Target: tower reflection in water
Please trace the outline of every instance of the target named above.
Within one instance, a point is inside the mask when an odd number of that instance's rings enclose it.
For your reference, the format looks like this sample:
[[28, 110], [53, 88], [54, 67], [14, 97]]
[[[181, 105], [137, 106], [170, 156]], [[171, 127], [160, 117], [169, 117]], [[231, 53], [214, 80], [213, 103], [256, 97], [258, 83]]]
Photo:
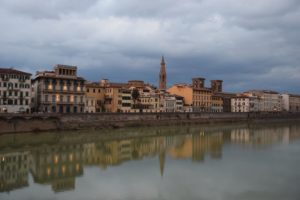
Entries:
[[176, 135], [170, 136], [172, 129], [165, 128], [159, 129], [147, 130], [147, 134], [153, 130], [153, 135], [167, 135], [169, 136], [143, 137], [143, 130], [141, 129], [139, 135], [131, 139], [122, 139], [106, 138], [98, 133], [66, 134], [58, 133], [27, 134], [5, 135], [0, 136], [0, 192], [7, 192], [29, 186], [28, 182], [29, 174], [31, 174], [35, 183], [46, 185], [51, 185], [53, 191], [58, 192], [75, 189], [75, 178], [84, 175], [84, 166], [98, 166], [103, 170], [111, 166], [118, 166], [125, 162], [133, 160], [141, 160], [147, 157], [158, 157], [158, 167], [163, 177], [166, 158], [168, 156], [173, 159], [185, 159], [203, 163], [207, 155], [213, 159], [221, 159], [223, 145], [227, 143], [253, 148], [267, 147], [276, 143], [288, 143], [293, 140], [300, 138], [300, 126], [292, 125], [294, 126], [287, 125], [278, 127], [258, 127], [248, 128], [247, 126], [236, 128], [232, 127], [222, 128], [223, 127], [207, 129], [188, 127], [177, 129]]

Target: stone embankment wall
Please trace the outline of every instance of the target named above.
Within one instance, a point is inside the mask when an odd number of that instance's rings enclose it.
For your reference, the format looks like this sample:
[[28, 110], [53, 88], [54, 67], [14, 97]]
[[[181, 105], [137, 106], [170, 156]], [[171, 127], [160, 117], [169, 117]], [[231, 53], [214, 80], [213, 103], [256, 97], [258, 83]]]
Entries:
[[296, 119], [300, 119], [300, 113], [140, 113], [99, 113], [89, 114], [85, 113], [85, 114], [10, 114], [0, 114], [0, 133], [33, 132], [56, 130], [70, 130], [93, 129], [114, 128], [125, 127], [144, 126], [167, 125], [199, 124], [204, 123], [219, 123], [255, 121]]

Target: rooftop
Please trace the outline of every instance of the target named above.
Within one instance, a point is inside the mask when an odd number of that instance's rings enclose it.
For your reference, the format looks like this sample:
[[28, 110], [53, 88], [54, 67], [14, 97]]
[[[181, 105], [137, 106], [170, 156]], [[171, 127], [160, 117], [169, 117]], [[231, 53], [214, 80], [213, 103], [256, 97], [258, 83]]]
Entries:
[[31, 76], [32, 74], [25, 72], [17, 70], [16, 70], [13, 68], [0, 68], [0, 74], [11, 74], [22, 75], [26, 75]]

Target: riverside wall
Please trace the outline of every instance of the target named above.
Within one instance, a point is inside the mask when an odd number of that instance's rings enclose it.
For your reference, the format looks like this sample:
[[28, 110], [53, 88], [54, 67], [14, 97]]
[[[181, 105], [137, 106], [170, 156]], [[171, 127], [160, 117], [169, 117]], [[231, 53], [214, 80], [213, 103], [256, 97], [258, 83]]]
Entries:
[[258, 122], [282, 120], [300, 120], [300, 113], [289, 113], [284, 113], [93, 113], [71, 114], [0, 114], [0, 134], [8, 133], [29, 132], [35, 132], [57, 130], [77, 130], [100, 129], [117, 128], [124, 127], [147, 126], [172, 125], [201, 124], [210, 123], [223, 123], [246, 122]]

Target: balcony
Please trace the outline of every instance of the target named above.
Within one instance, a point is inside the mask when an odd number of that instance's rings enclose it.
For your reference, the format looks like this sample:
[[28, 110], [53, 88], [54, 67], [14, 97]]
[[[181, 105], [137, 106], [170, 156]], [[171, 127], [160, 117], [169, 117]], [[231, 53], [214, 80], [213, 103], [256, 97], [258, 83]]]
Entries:
[[56, 101], [56, 104], [61, 105], [70, 105], [75, 103], [73, 102], [64, 102], [66, 101], [62, 102], [58, 101], [57, 103]]
[[70, 102], [72, 101], [68, 102], [64, 102], [66, 101], [62, 102], [58, 101], [59, 102], [55, 102], [55, 104], [62, 105], [84, 105], [84, 103], [82, 102]]

